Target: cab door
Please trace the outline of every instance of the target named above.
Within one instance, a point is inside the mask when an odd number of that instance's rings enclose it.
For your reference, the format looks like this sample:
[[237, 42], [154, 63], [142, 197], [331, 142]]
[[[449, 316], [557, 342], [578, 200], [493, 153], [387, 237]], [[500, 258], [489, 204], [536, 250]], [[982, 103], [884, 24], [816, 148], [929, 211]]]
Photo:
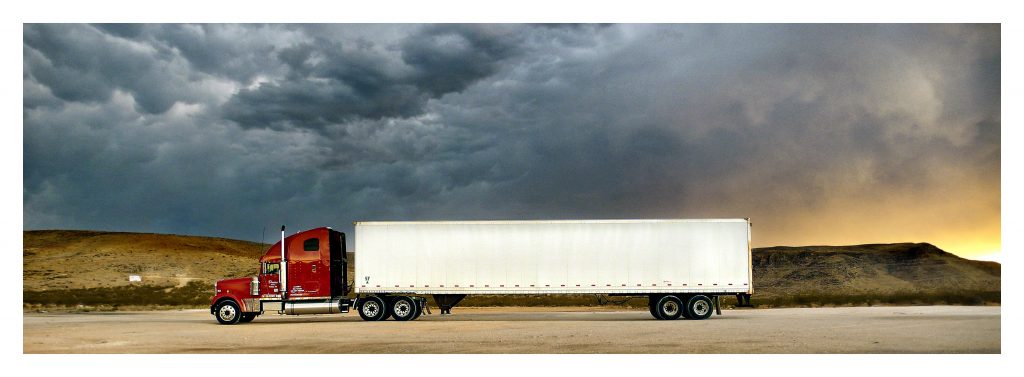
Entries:
[[261, 297], [272, 297], [280, 295], [280, 272], [279, 274], [280, 263], [275, 263], [266, 262], [262, 264], [260, 273], [258, 277]]

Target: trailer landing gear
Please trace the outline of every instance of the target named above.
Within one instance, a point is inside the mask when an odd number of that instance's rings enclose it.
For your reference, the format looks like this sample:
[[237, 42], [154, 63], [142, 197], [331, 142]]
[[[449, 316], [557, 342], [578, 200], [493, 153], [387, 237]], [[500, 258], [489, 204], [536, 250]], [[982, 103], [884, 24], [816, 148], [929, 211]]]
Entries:
[[748, 293], [738, 293], [740, 294], [736, 294], [737, 302], [737, 307], [754, 307], [751, 303], [751, 295]]
[[439, 307], [441, 315], [447, 314], [451, 314], [451, 309], [464, 299], [467, 296], [464, 294], [436, 294], [432, 296]]

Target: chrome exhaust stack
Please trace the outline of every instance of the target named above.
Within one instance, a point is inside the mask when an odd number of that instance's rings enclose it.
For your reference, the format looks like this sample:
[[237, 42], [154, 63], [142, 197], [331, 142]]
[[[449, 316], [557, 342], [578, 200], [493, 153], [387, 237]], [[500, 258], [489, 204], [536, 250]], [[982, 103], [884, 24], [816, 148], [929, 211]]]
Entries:
[[281, 239], [280, 248], [281, 252], [280, 273], [280, 279], [281, 299], [287, 299], [288, 290], [287, 279], [287, 261], [286, 257], [285, 234], [285, 227], [286, 226], [282, 225], [281, 230]]

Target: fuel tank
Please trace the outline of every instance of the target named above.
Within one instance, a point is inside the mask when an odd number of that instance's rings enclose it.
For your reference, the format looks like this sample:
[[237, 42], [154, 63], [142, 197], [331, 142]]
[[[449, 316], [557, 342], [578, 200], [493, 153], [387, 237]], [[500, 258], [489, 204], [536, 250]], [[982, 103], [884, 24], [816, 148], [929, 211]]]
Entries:
[[307, 302], [299, 301], [285, 302], [284, 309], [285, 314], [290, 315], [328, 314], [342, 313], [347, 312], [348, 305], [343, 306], [343, 299], [345, 304], [347, 304], [347, 300], [340, 298], [334, 298], [327, 301], [319, 301]]

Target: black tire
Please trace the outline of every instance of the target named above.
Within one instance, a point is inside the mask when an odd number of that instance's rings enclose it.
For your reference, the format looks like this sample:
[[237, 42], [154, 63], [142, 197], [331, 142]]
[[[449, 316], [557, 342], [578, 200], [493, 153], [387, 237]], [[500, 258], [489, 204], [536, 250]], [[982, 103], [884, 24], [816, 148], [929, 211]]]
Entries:
[[214, 310], [214, 315], [218, 322], [223, 325], [232, 325], [238, 323], [241, 319], [242, 313], [238, 304], [232, 300], [224, 300], [217, 304]]
[[708, 296], [702, 295], [695, 295], [688, 300], [685, 310], [687, 310], [688, 318], [696, 320], [702, 320], [710, 317], [714, 309], [712, 301]]
[[414, 301], [416, 305], [416, 310], [415, 314], [412, 319], [412, 320], [416, 320], [422, 315], [424, 308], [425, 301], [419, 299], [415, 299]]
[[394, 299], [393, 297], [383, 297], [382, 299], [384, 300], [385, 306], [385, 312], [384, 317], [380, 320], [386, 320], [392, 318], [393, 312], [392, 314], [391, 306]]
[[660, 319], [669, 320], [673, 320], [677, 319], [681, 316], [683, 309], [682, 303], [680, 299], [673, 295], [667, 295], [662, 297], [658, 300], [655, 308]]
[[[687, 319], [692, 319], [690, 316], [689, 312], [684, 308], [681, 312], [682, 316], [682, 318]], [[687, 303], [688, 303], [691, 296], [681, 296], [680, 298], [682, 302]]]
[[659, 315], [656, 309], [656, 304], [659, 298], [658, 296], [649, 296], [649, 301], [648, 305], [650, 313], [656, 320], [660, 320], [662, 319]]
[[375, 296], [372, 296], [361, 299], [358, 305], [358, 311], [361, 318], [366, 321], [381, 321], [386, 319], [388, 311], [385, 301], [379, 297]]
[[418, 305], [411, 298], [404, 296], [400, 296], [394, 298], [390, 303], [389, 308], [393, 318], [397, 321], [407, 321], [411, 320], [415, 317], [417, 308]]
[[259, 315], [256, 313], [243, 313], [240, 320], [241, 323], [246, 323], [251, 322]]

